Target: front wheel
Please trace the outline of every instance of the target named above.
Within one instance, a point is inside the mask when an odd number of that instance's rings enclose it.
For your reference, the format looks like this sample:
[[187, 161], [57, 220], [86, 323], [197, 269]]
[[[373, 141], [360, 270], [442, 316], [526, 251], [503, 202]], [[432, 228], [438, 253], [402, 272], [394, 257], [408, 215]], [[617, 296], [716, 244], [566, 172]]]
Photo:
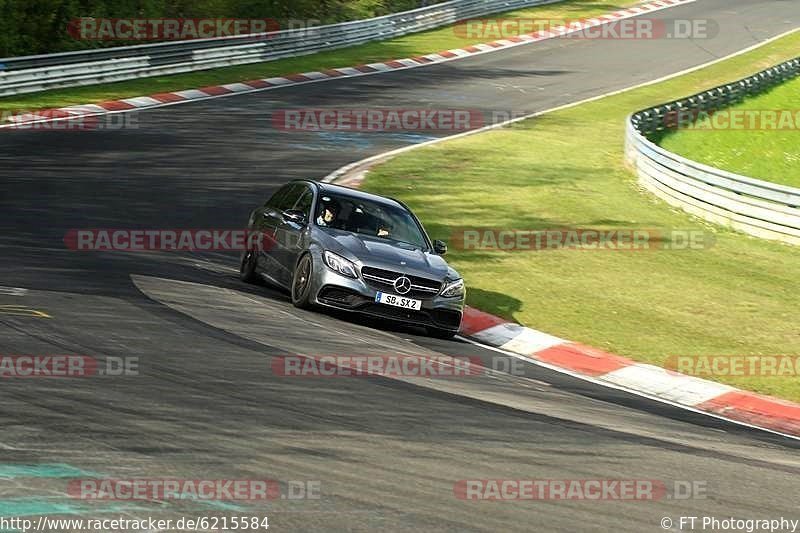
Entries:
[[311, 289], [311, 277], [313, 273], [313, 262], [310, 254], [305, 254], [300, 259], [294, 273], [292, 285], [292, 302], [295, 307], [306, 309], [311, 307], [310, 297]]
[[426, 327], [429, 336], [437, 338], [442, 339], [448, 340], [453, 338], [459, 331], [456, 331], [438, 328], [432, 327]]

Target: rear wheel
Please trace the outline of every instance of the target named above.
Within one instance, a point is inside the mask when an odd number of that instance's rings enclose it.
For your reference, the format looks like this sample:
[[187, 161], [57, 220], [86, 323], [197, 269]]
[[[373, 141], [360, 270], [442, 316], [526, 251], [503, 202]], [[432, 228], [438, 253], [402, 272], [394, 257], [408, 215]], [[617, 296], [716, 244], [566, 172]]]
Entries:
[[240, 267], [240, 279], [245, 282], [250, 283], [256, 283], [258, 280], [258, 276], [256, 273], [257, 256], [255, 251], [248, 251], [243, 255]]
[[452, 339], [459, 331], [448, 330], [439, 328], [431, 327], [426, 327], [429, 336], [442, 339]]
[[311, 285], [311, 277], [313, 273], [313, 262], [310, 254], [306, 254], [301, 257], [295, 270], [292, 285], [292, 302], [295, 307], [302, 308], [307, 308], [311, 307], [310, 299]]

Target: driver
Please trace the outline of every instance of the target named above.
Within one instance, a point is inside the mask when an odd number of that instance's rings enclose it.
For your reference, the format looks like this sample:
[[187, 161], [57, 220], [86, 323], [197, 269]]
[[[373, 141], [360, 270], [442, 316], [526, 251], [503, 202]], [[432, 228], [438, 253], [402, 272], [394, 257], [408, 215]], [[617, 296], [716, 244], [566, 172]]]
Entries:
[[335, 221], [339, 211], [338, 205], [333, 201], [326, 197], [323, 198], [323, 204], [316, 220], [317, 225], [324, 227], [330, 227], [334, 221]]

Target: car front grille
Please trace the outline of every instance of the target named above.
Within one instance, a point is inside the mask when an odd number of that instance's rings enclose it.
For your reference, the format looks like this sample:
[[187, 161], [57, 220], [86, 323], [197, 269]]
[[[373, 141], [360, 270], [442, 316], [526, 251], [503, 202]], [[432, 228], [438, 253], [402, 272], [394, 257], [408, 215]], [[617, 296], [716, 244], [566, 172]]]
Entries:
[[442, 287], [442, 283], [436, 280], [372, 267], [364, 267], [360, 270], [364, 281], [373, 288], [380, 291], [386, 291], [397, 293], [394, 287], [394, 281], [400, 277], [405, 276], [411, 280], [411, 291], [403, 296], [420, 299], [431, 298], [438, 294]]
[[359, 310], [373, 315], [414, 324], [429, 326], [433, 326], [444, 329], [454, 330], [458, 330], [461, 322], [462, 313], [456, 311], [440, 309], [416, 311], [378, 304], [371, 304], [359, 307]]
[[326, 285], [320, 291], [318, 297], [320, 302], [340, 309], [361, 312], [374, 316], [409, 323], [427, 326], [433, 326], [444, 329], [457, 330], [461, 322], [462, 312], [455, 310], [438, 308], [430, 309], [422, 309], [418, 311], [379, 304], [353, 290], [338, 286]]

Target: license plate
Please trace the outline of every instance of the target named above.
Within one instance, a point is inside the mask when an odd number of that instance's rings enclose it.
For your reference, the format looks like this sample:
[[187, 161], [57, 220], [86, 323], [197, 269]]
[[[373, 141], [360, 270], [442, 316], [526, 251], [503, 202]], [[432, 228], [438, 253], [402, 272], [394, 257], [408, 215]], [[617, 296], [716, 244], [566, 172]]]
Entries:
[[421, 310], [422, 301], [414, 299], [403, 297], [396, 295], [378, 292], [375, 298], [375, 302], [407, 309], [417, 310]]

